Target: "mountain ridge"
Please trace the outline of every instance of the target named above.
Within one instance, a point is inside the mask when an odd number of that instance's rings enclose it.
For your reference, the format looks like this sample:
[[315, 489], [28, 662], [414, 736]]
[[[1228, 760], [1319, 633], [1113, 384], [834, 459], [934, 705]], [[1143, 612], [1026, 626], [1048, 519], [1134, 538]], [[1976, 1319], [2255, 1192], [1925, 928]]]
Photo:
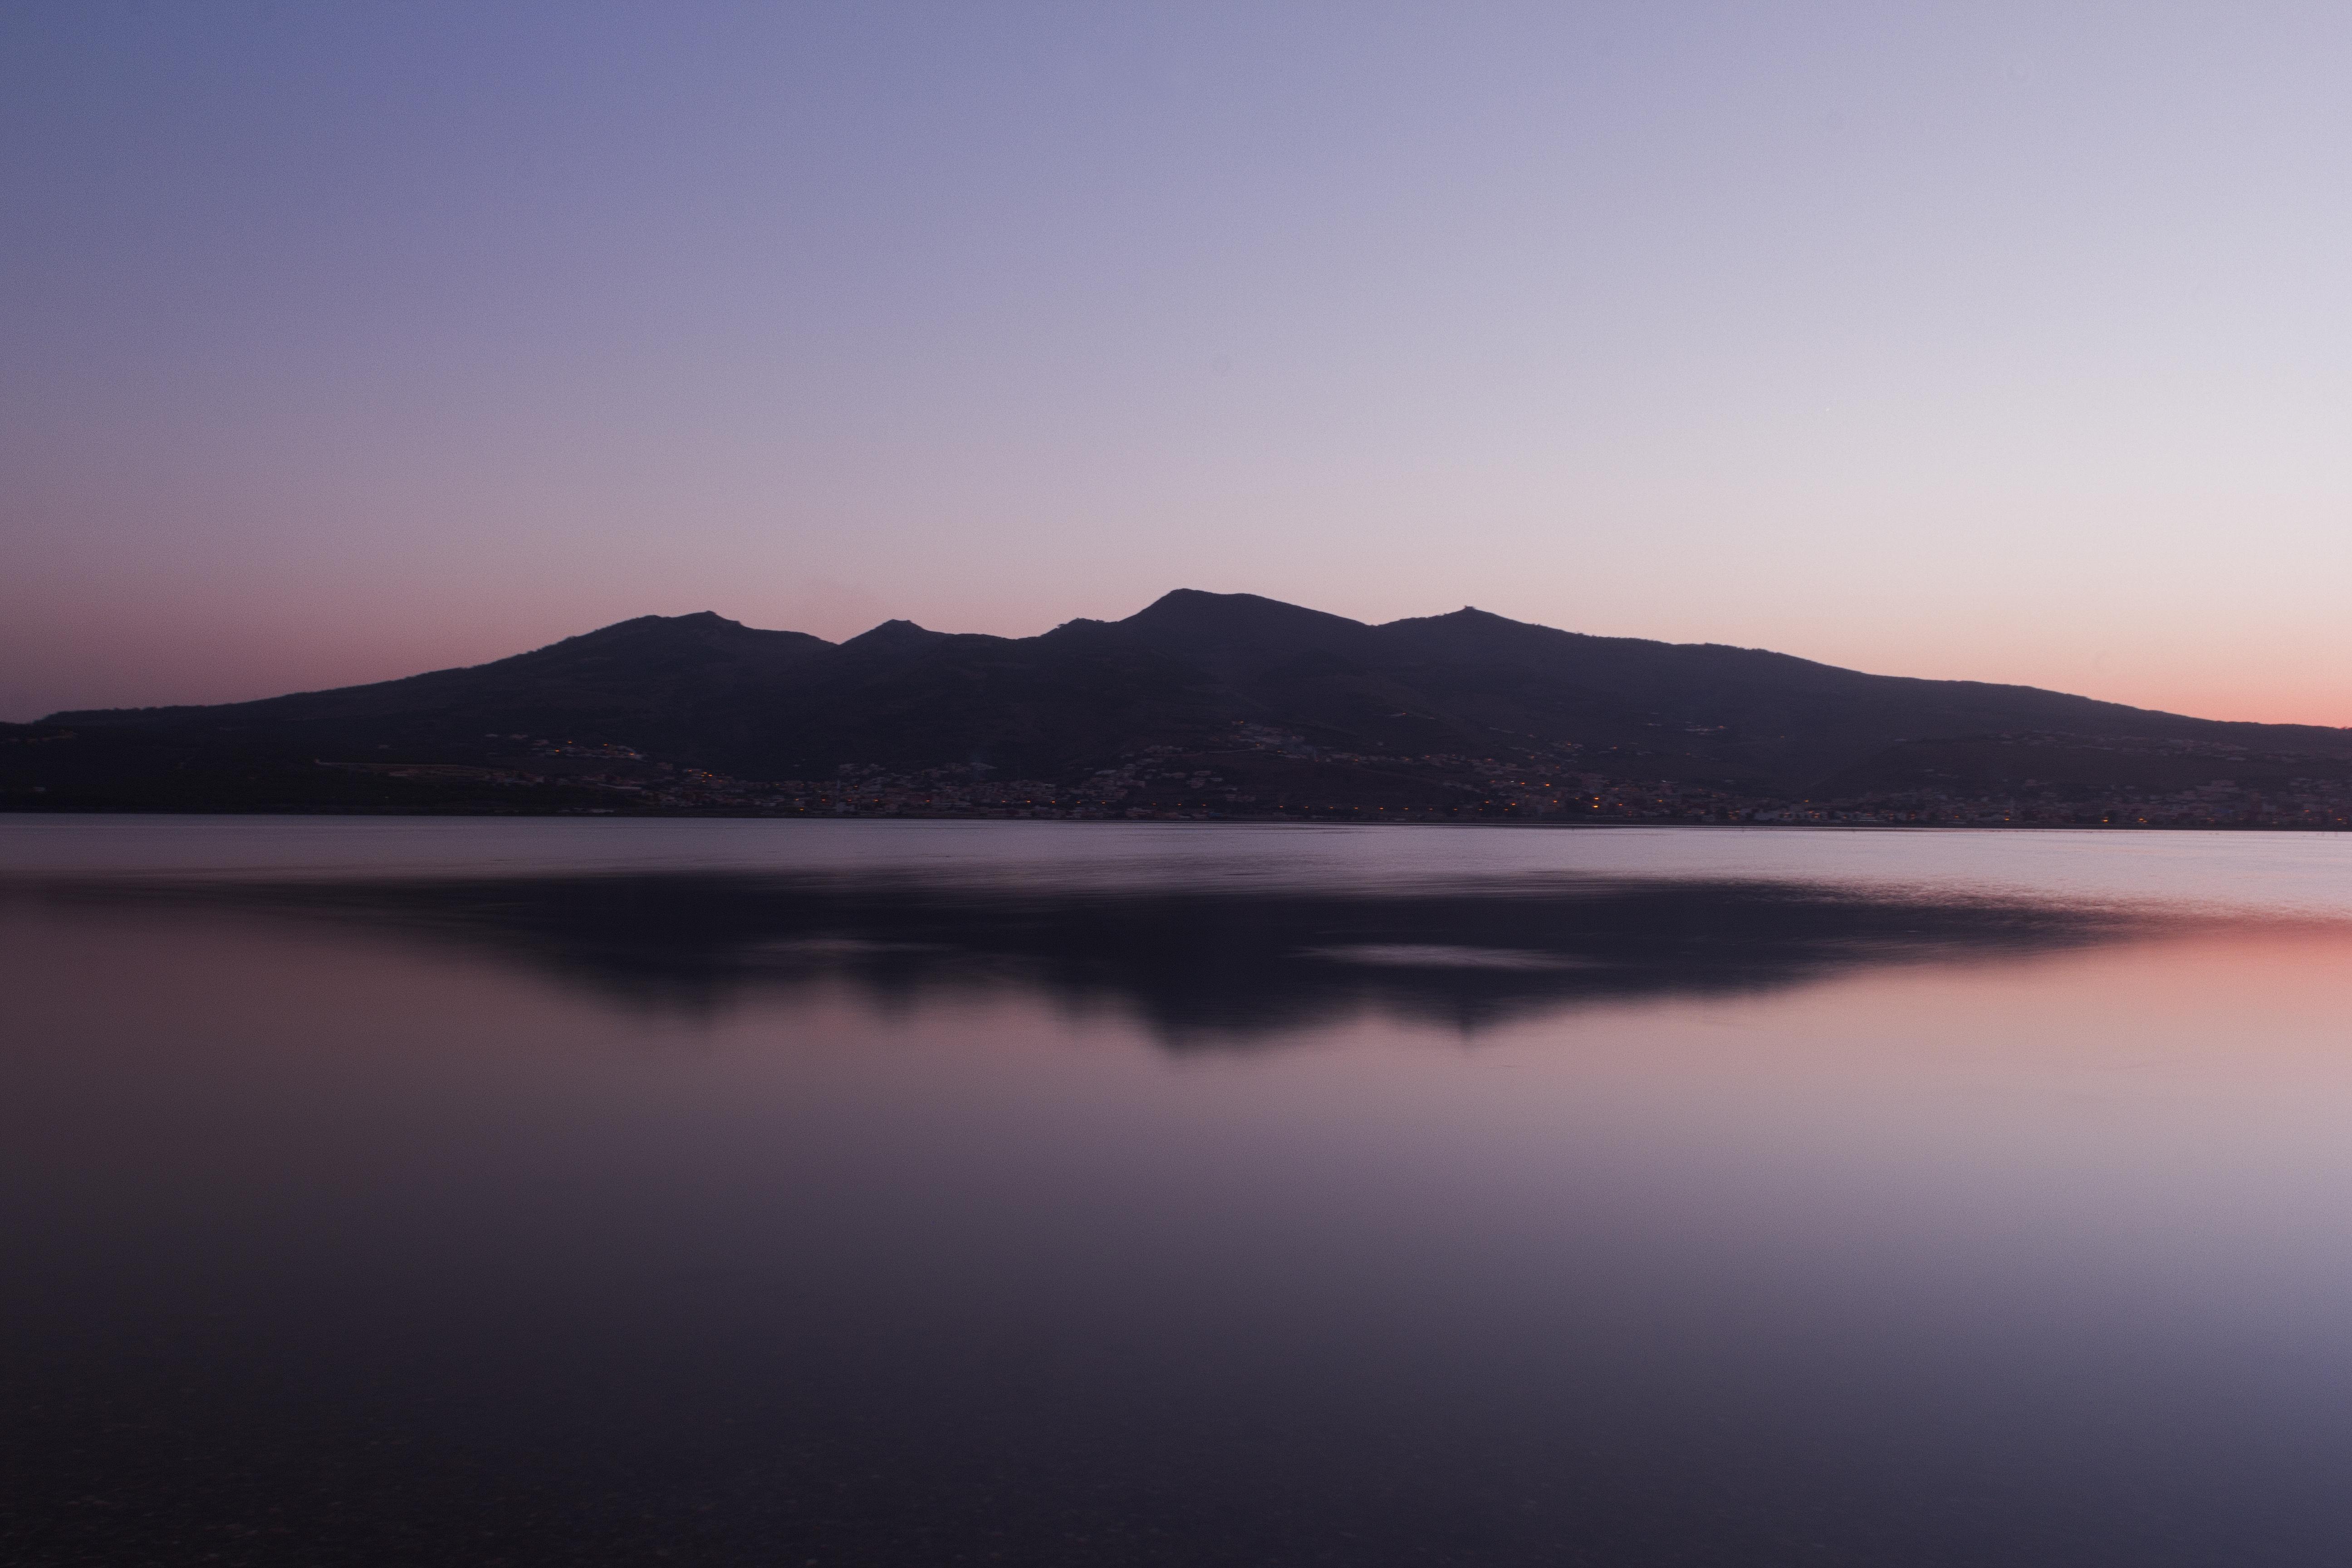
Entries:
[[[2137, 755], [2253, 753], [2310, 763], [2298, 778], [2352, 766], [2352, 731], [2193, 718], [2026, 686], [1868, 674], [1767, 649], [1595, 636], [1513, 620], [1474, 607], [1374, 625], [1255, 595], [1176, 589], [1119, 621], [1076, 618], [1029, 638], [941, 632], [894, 618], [836, 644], [803, 633], [752, 627], [711, 612], [631, 617], [501, 659], [377, 682], [224, 704], [54, 712], [32, 728], [69, 738], [35, 749], [47, 770], [69, 754], [109, 752], [121, 777], [402, 763], [495, 770], [520, 741], [612, 748], [698, 772], [744, 779], [824, 779], [854, 770], [935, 771], [1075, 784], [1152, 752], [1223, 755], [1244, 733], [1255, 749], [1374, 772], [1476, 763], [1791, 799], [1859, 779], [1879, 792], [1926, 789], [1967, 757], [2008, 767], [2026, 737]], [[10, 749], [0, 788], [44, 792]]]

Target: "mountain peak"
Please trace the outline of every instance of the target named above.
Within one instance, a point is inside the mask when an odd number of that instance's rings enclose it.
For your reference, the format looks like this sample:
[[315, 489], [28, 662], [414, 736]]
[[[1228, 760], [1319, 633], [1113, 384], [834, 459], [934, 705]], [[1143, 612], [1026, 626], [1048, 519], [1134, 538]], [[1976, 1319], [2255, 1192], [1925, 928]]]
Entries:
[[882, 623], [840, 645], [844, 649], [909, 649], [949, 639], [950, 635], [925, 628], [911, 620], [896, 618]]
[[555, 647], [593, 642], [603, 643], [619, 639], [633, 639], [678, 633], [719, 633], [746, 630], [740, 623], [723, 617], [709, 610], [677, 616], [646, 615], [613, 623], [563, 640]]
[[1347, 655], [1360, 648], [1371, 631], [1360, 622], [1249, 594], [1217, 594], [1182, 588], [1169, 594], [1114, 626], [1162, 651], [1223, 673], [1285, 663], [1307, 656]]
[[1326, 613], [1248, 593], [1223, 593], [1180, 587], [1164, 594], [1141, 611], [1137, 616], [1224, 610], [1258, 610], [1307, 616], [1322, 616]]
[[1248, 627], [1309, 627], [1365, 629], [1361, 622], [1251, 594], [1221, 594], [1192, 589], [1174, 589], [1119, 624], [1142, 628], [1178, 626], [1230, 631]]
[[727, 627], [740, 628], [741, 623], [721, 616], [713, 611], [707, 610], [674, 616], [648, 615], [630, 618], [601, 629], [613, 630], [624, 627], [695, 629]]

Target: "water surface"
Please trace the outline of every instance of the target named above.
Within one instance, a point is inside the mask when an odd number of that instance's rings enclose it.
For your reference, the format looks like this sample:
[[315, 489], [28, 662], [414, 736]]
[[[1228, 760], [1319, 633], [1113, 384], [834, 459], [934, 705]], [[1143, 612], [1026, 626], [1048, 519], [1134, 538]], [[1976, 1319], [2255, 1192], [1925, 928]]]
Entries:
[[1, 819], [0, 1324], [0, 1559], [66, 1563], [2322, 1563], [2352, 1559], [2340, 1495], [2351, 1468], [2352, 844], [2315, 836], [1592, 831], [969, 824], [24, 818]]

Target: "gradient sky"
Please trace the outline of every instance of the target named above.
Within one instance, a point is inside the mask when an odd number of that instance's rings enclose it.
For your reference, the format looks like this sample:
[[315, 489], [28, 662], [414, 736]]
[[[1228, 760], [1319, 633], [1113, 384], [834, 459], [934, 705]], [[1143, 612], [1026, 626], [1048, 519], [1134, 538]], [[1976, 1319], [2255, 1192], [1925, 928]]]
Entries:
[[0, 27], [0, 718], [77, 706], [233, 700], [483, 661], [633, 615], [700, 610], [839, 637], [896, 615], [944, 629], [1031, 634], [1075, 616], [1121, 616], [1177, 585], [1264, 594], [1371, 620], [1479, 607], [1580, 631], [1763, 646], [1879, 672], [2020, 681], [2218, 717], [2352, 724], [2352, 10], [2338, 5], [977, 5], [15, 4]]

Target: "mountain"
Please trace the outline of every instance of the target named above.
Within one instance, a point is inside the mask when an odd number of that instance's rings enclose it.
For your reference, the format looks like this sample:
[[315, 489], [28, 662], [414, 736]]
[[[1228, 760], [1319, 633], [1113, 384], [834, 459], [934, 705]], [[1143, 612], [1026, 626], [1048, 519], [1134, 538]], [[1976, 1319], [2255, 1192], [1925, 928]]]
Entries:
[[1256, 596], [1177, 590], [1122, 621], [1077, 620], [1026, 639], [940, 633], [895, 620], [837, 645], [798, 633], [753, 629], [712, 614], [639, 617], [493, 663], [362, 686], [218, 706], [57, 712], [36, 725], [0, 728], [0, 798], [22, 805], [429, 805], [467, 791], [508, 806], [553, 808], [575, 778], [616, 787], [684, 771], [759, 782], [887, 774], [1081, 784], [1156, 757], [1217, 758], [1286, 799], [1301, 791], [1412, 807], [1515, 773], [1655, 785], [1668, 779], [1748, 799], [2044, 784], [2074, 774], [2106, 792], [2207, 784], [2219, 769], [2287, 781], [2352, 777], [2352, 731], [2203, 721], [2023, 687], [1867, 675], [1762, 650], [1582, 636], [1466, 609], [1374, 626]]

